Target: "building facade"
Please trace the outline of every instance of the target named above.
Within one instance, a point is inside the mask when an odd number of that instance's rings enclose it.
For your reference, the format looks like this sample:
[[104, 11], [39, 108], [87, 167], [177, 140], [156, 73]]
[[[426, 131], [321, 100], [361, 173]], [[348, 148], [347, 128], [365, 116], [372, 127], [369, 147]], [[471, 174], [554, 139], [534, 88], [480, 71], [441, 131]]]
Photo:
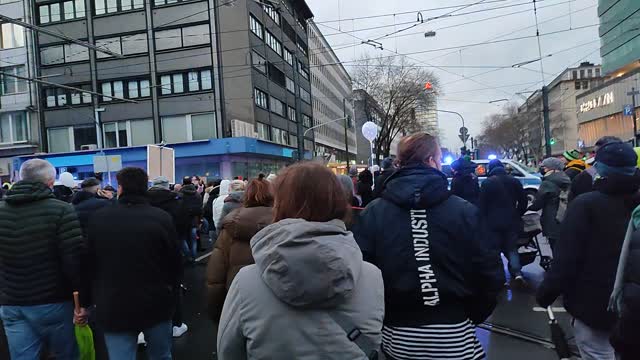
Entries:
[[[11, 158], [15, 156], [35, 153], [39, 146], [39, 126], [37, 112], [37, 95], [35, 86], [30, 82], [9, 76], [0, 76], [0, 182], [9, 181], [15, 169], [13, 168]], [[32, 44], [31, 32], [27, 31], [22, 27], [11, 23], [4, 23], [0, 22], [0, 72], [18, 76], [29, 77], [34, 74]], [[28, 3], [21, 0], [0, 0], [0, 13], [15, 19], [29, 19], [31, 10]]]
[[196, 155], [176, 158], [176, 172], [179, 176], [193, 174], [212, 176], [255, 176], [256, 169], [293, 160], [313, 147], [313, 134], [303, 141], [302, 134], [313, 123], [307, 39], [307, 20], [313, 16], [304, 0], [283, 0], [262, 3], [252, 0], [87, 0], [57, 1], [27, 0], [33, 7], [32, 22], [40, 26], [92, 44], [120, 55], [114, 56], [43, 34], [34, 36], [34, 65], [37, 74], [51, 82], [91, 91], [98, 95], [50, 86], [39, 86], [40, 99], [37, 107], [43, 136], [42, 149], [49, 153], [95, 152], [99, 149], [126, 148], [164, 142], [169, 145], [195, 143], [205, 149], [231, 137], [250, 137], [279, 146], [283, 151], [263, 153], [249, 146], [244, 152], [207, 156], [206, 152], [189, 152]]
[[601, 42], [600, 52], [602, 59], [603, 71], [605, 75], [613, 75], [618, 76], [640, 67], [640, 17], [636, 15], [640, 12], [640, 1], [634, 0], [599, 0], [598, 5], [598, 15], [600, 19], [600, 24], [599, 31]]
[[[352, 90], [352, 80], [320, 30], [314, 22], [309, 21], [309, 37], [314, 126], [319, 126], [314, 130], [315, 136], [315, 156], [322, 156], [332, 162], [347, 162], [346, 152], [348, 146], [349, 160], [355, 160], [356, 154], [356, 130], [353, 126], [353, 105], [351, 100]], [[341, 118], [348, 118], [342, 121], [334, 121]]]
[[415, 113], [415, 117], [421, 129], [420, 130], [428, 133], [437, 137], [439, 137], [440, 133], [439, 122], [438, 117], [437, 106], [437, 102], [434, 102], [431, 106], [427, 107], [422, 107], [416, 108]]
[[[578, 130], [577, 108], [575, 100], [577, 96], [605, 82], [600, 66], [585, 62], [574, 68], [568, 68], [555, 78], [548, 86], [550, 135], [551, 143], [551, 155], [556, 156], [566, 151], [579, 148], [582, 143]], [[536, 111], [539, 119], [539, 128], [544, 136], [540, 137], [542, 150], [545, 146], [541, 92], [536, 91], [528, 98], [526, 103], [520, 107], [520, 114], [527, 108], [527, 112]]]

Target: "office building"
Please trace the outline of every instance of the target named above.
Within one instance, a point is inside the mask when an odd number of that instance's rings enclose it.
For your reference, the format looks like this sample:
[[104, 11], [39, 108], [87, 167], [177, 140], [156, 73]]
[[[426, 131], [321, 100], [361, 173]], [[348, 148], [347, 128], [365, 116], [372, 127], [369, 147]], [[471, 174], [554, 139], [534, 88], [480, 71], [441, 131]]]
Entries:
[[125, 164], [139, 164], [138, 148], [163, 142], [176, 149], [176, 176], [196, 174], [213, 177], [256, 176], [260, 172], [274, 172], [297, 158], [303, 147], [311, 151], [312, 138], [301, 140], [304, 129], [312, 124], [312, 115], [308, 60], [307, 20], [313, 16], [304, 0], [282, 0], [262, 3], [252, 0], [148, 0], [83, 0], [43, 2], [35, 0], [34, 22], [43, 27], [92, 44], [120, 55], [114, 56], [41, 34], [36, 37], [37, 55], [34, 60], [40, 74], [53, 82], [100, 93], [99, 96], [53, 87], [42, 86], [39, 110], [44, 137], [43, 147], [46, 152], [66, 155], [63, 162], [59, 155], [52, 155], [81, 179], [92, 171], [91, 157], [99, 148], [112, 149], [110, 153], [122, 154]]
[[598, 14], [600, 21], [599, 31], [601, 43], [600, 54], [602, 58], [603, 75], [621, 76], [635, 69], [640, 68], [640, 17], [637, 15], [640, 11], [640, 1], [636, 0], [598, 0]]
[[[319, 126], [314, 130], [315, 138], [315, 155], [322, 157], [332, 162], [347, 162], [346, 152], [348, 147], [350, 161], [355, 161], [356, 153], [356, 130], [353, 125], [352, 85], [352, 81], [348, 73], [315, 23], [310, 20], [309, 25], [310, 62], [314, 126]], [[342, 118], [348, 118], [343, 120], [335, 121]]]
[[[27, 81], [8, 76], [0, 76], [0, 182], [9, 181], [16, 169], [12, 166], [11, 157], [34, 153], [39, 148], [39, 130], [37, 113], [33, 112], [37, 109], [37, 96], [34, 85]], [[19, 76], [28, 77], [34, 75], [32, 46], [32, 39], [29, 32], [22, 27], [17, 25], [0, 21], [0, 72]], [[29, 17], [30, 7], [21, 0], [0, 0], [0, 13], [15, 19], [24, 19]]]

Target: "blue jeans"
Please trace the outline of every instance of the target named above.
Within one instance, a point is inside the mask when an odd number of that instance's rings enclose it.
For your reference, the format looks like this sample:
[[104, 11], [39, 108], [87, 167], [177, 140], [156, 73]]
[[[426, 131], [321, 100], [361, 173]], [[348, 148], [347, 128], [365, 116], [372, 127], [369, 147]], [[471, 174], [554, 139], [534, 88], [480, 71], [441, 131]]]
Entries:
[[[149, 328], [143, 330], [147, 347], [147, 352], [150, 360], [172, 360], [172, 321], [168, 320]], [[132, 332], [110, 333], [108, 331], [105, 335], [105, 342], [110, 359], [125, 360], [136, 360], [138, 333]]]
[[508, 261], [508, 269], [512, 279], [518, 276], [522, 275], [522, 268], [518, 250], [518, 233], [511, 230], [492, 230], [489, 234], [499, 250], [504, 254]]
[[38, 359], [44, 344], [50, 354], [61, 360], [72, 360], [77, 359], [78, 355], [77, 343], [75, 337], [73, 319], [73, 305], [69, 302], [29, 306], [0, 306], [0, 315], [2, 319], [8, 342], [10, 355], [12, 360], [29, 360]]
[[197, 256], [197, 237], [196, 239], [197, 232], [197, 228], [192, 227], [190, 231], [185, 238], [182, 243], [182, 250], [184, 254], [187, 258], [195, 259]]

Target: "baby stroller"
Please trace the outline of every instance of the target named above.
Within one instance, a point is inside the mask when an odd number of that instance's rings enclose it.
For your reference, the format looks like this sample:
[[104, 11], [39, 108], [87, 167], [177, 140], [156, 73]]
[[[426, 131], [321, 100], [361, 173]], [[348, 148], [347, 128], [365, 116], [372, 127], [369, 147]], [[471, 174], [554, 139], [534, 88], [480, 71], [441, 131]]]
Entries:
[[534, 262], [537, 256], [540, 256], [540, 265], [545, 271], [549, 270], [551, 263], [551, 257], [543, 255], [541, 249], [538, 239], [538, 235], [542, 233], [542, 229], [540, 221], [540, 213], [531, 211], [524, 214], [522, 218], [523, 222], [523, 229], [518, 239], [518, 251], [522, 267], [528, 265]]

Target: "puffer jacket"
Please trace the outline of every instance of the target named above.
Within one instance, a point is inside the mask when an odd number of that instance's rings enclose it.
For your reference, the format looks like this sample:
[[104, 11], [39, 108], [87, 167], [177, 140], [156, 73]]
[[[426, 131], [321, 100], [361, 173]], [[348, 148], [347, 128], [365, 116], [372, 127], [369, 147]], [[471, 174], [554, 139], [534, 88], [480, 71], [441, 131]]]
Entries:
[[385, 325], [403, 327], [459, 323], [470, 319], [475, 322], [482, 322], [494, 310], [497, 295], [504, 283], [504, 275], [498, 253], [486, 251], [485, 240], [479, 227], [478, 211], [475, 206], [456, 196], [451, 196], [448, 190], [448, 180], [441, 171], [421, 165], [399, 168], [386, 182], [386, 187], [381, 198], [373, 201], [361, 214], [354, 232], [365, 259], [381, 269], [385, 285]]
[[253, 264], [254, 260], [251, 253], [250, 242], [251, 238], [262, 229], [272, 223], [274, 210], [270, 207], [256, 207], [246, 208], [242, 207], [228, 215], [223, 222], [223, 229], [216, 242], [207, 266], [207, 301], [209, 317], [215, 322], [219, 320], [226, 294], [233, 280], [242, 267]]
[[220, 185], [220, 189], [219, 196], [213, 201], [212, 208], [212, 216], [216, 229], [220, 229], [222, 220], [223, 219], [221, 216], [224, 205], [224, 201], [229, 194], [229, 187], [231, 182], [228, 180], [222, 180]]
[[543, 233], [546, 237], [555, 240], [560, 238], [561, 223], [556, 218], [560, 201], [559, 197], [562, 191], [569, 191], [571, 184], [571, 179], [563, 172], [554, 172], [544, 178], [533, 203], [528, 210], [535, 211], [542, 210], [541, 221]]
[[220, 215], [221, 219], [222, 227], [224, 227], [224, 221], [227, 215], [228, 215], [234, 210], [242, 207], [245, 191], [238, 191], [236, 192], [231, 192], [224, 201], [224, 204]]
[[302, 359], [309, 360], [366, 359], [367, 355], [351, 340], [335, 318], [346, 320], [361, 332], [361, 336], [375, 349], [379, 348], [382, 339], [381, 332], [384, 311], [383, 282], [380, 272], [375, 266], [363, 261], [361, 253], [351, 233], [347, 231], [342, 221], [334, 220], [324, 223], [308, 222], [302, 219], [285, 219], [263, 229], [251, 239], [251, 247], [256, 264], [242, 268], [231, 285], [224, 306], [219, 326], [217, 346], [219, 360], [268, 359]]
[[575, 179], [575, 177], [587, 169], [587, 164], [582, 160], [573, 160], [568, 163], [565, 167], [565, 173], [571, 180]]
[[45, 184], [22, 181], [17, 183], [8, 191], [5, 199], [0, 202], [0, 280], [2, 284], [0, 288], [0, 305], [37, 305], [71, 301], [74, 289], [86, 295], [83, 260], [86, 256], [86, 250], [79, 221], [72, 205], [56, 199], [51, 190]]

